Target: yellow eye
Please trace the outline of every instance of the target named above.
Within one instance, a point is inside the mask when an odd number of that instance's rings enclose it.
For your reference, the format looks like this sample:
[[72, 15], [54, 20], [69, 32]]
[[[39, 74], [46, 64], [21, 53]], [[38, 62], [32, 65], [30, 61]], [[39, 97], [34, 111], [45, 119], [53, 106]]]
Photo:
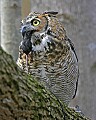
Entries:
[[35, 19], [35, 21], [34, 19], [32, 23], [33, 25], [34, 26], [38, 26], [40, 23], [40, 21]]

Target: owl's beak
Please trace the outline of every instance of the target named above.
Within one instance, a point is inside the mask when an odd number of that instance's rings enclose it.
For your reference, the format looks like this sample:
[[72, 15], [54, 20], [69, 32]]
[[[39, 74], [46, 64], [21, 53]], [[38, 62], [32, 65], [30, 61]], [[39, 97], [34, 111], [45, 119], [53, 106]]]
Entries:
[[24, 38], [26, 31], [26, 26], [22, 26], [21, 28], [21, 32], [23, 37]]
[[23, 37], [26, 35], [24, 34], [31, 31], [30, 25], [23, 25], [21, 28], [21, 32]]
[[34, 28], [31, 28], [33, 27], [29, 24], [27, 25], [23, 25], [21, 28], [21, 33], [24, 39], [25, 35], [27, 35], [27, 38], [29, 34], [30, 35], [34, 32]]

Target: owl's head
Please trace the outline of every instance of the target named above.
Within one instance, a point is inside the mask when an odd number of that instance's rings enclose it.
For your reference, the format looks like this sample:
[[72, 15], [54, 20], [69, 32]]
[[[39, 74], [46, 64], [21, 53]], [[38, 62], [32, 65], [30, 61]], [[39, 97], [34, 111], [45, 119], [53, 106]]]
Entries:
[[[65, 30], [64, 29], [58, 20], [56, 16], [57, 16], [58, 12], [43, 12], [45, 13], [40, 14], [42, 13], [31, 13], [23, 20], [22, 21], [21, 32], [24, 40], [27, 41], [25, 40], [30, 40], [32, 44], [32, 48], [36, 50], [41, 49], [43, 45], [44, 48], [46, 46], [48, 42], [54, 42], [55, 40], [58, 41], [64, 39], [65, 34]], [[37, 45], [39, 44], [40, 46]]]
[[26, 33], [31, 33], [31, 34], [36, 33], [39, 32], [37, 33], [42, 33], [47, 31], [50, 25], [51, 28], [50, 24], [50, 20], [52, 22], [50, 18], [55, 17], [57, 17], [55, 16], [59, 13], [57, 12], [45, 12], [41, 14], [39, 13], [30, 13], [25, 19], [21, 21], [22, 25], [21, 28], [22, 36], [24, 37]]

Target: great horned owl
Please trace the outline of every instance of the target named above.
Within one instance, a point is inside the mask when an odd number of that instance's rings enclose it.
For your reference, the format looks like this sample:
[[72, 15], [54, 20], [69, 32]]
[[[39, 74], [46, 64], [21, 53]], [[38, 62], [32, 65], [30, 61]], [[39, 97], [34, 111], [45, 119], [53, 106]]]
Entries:
[[56, 97], [62, 101], [67, 104], [75, 97], [77, 89], [78, 79], [78, 74], [79, 76], [78, 69], [78, 61], [77, 56], [75, 51], [74, 46], [70, 39], [67, 37], [66, 32], [63, 26], [59, 21], [57, 17], [58, 12], [46, 12], [42, 13], [30, 13], [22, 22], [21, 30], [22, 36], [22, 42], [20, 43], [19, 50], [19, 55], [17, 63], [24, 71], [27, 71], [27, 67], [30, 74], [35, 76], [39, 82], [43, 83], [46, 88], [47, 89], [51, 91]]

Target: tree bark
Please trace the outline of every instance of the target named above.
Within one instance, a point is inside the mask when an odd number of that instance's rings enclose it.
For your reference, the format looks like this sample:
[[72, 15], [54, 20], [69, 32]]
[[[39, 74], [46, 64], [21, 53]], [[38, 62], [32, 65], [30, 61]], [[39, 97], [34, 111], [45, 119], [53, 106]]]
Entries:
[[1, 46], [0, 49], [0, 120], [89, 120], [89, 119], [82, 116], [78, 113], [77, 113], [72, 109], [69, 108], [59, 101], [48, 91], [30, 75], [27, 75], [29, 74], [23, 72], [20, 68], [19, 69], [10, 55], [9, 55], [1, 49]]
[[21, 39], [20, 32], [17, 32], [20, 30], [20, 26], [21, 12], [21, 0], [1, 0], [1, 19], [2, 17], [1, 22], [1, 45], [5, 51], [12, 55], [16, 61], [18, 54], [18, 47]]

